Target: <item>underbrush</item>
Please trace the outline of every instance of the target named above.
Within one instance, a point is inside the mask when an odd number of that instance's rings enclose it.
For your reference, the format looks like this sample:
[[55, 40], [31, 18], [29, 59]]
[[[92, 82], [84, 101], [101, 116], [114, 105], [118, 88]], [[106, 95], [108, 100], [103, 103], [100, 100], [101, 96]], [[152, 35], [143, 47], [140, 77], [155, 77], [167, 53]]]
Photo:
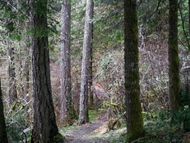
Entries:
[[163, 121], [160, 120], [156, 121], [149, 121], [145, 122], [144, 126], [146, 133], [145, 131], [145, 135], [144, 137], [139, 139], [138, 142], [139, 143], [145, 143], [143, 142], [150, 143], [169, 143], [175, 139], [177, 138], [180, 133], [180, 126], [171, 126], [170, 121], [171, 120], [167, 120]]
[[185, 141], [190, 139], [189, 138], [185, 138], [186, 135], [189, 134], [190, 128], [190, 117], [189, 112], [190, 114], [190, 109], [187, 107], [180, 111], [172, 114], [170, 110], [162, 110], [158, 112], [155, 113], [151, 112], [147, 112], [147, 113], [143, 115], [144, 119], [144, 122], [145, 136], [133, 142], [140, 143], [160, 143], [183, 142], [187, 142]]
[[93, 120], [97, 119], [102, 112], [104, 110], [89, 110], [89, 122], [92, 123], [93, 123]]
[[8, 139], [10, 143], [14, 143], [23, 142], [23, 143], [27, 142], [27, 141], [31, 136], [31, 129], [29, 125], [28, 124], [26, 116], [26, 111], [24, 110], [22, 110], [14, 114], [12, 114], [8, 117], [6, 119], [7, 127], [7, 131]]

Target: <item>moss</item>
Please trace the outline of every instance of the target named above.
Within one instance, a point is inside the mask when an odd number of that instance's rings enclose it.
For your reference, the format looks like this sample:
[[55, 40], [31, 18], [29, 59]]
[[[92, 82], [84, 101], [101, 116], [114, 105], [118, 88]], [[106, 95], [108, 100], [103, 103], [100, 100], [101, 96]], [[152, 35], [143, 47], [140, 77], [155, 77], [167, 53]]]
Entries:
[[78, 120], [78, 115], [76, 110], [73, 105], [70, 113], [70, 118], [66, 121], [65, 122], [65, 126], [70, 125], [71, 125]]
[[72, 106], [72, 113], [73, 117], [72, 115], [73, 119], [79, 120], [77, 119], [79, 118], [76, 110], [74, 107], [75, 106]]
[[92, 123], [94, 119], [96, 119], [98, 116], [99, 115], [102, 113], [102, 110], [97, 110], [99, 111], [95, 110], [89, 110], [89, 121]]
[[129, 141], [129, 143], [141, 137], [144, 137], [145, 133], [144, 129], [140, 131], [138, 130], [135, 132], [127, 134], [127, 136], [125, 142], [128, 143]]
[[127, 134], [126, 142], [130, 142], [138, 138], [142, 135], [144, 130], [143, 125], [142, 112], [141, 114], [142, 109], [141, 108], [140, 95], [139, 74], [139, 67], [138, 65], [139, 61], [138, 40], [138, 27], [137, 16], [136, 5], [136, 1], [128, 0], [130, 1], [124, 1], [124, 9], [125, 31], [125, 83], [126, 99], [127, 119]]
[[57, 143], [64, 143], [65, 138], [62, 134], [58, 133], [57, 135], [53, 137], [54, 142]]

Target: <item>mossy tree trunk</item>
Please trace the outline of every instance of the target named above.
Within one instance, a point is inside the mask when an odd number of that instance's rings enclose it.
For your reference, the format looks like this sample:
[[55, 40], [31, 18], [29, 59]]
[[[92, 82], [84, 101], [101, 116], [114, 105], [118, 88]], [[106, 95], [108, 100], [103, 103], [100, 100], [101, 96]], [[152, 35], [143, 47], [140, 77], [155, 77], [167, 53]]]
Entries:
[[92, 6], [93, 4], [93, 0], [87, 0], [86, 11], [85, 25], [84, 34], [83, 52], [82, 66], [81, 79], [81, 86], [80, 101], [79, 118], [79, 124], [84, 124], [88, 122], [89, 121], [88, 110], [88, 82], [90, 59], [90, 53], [89, 55], [92, 39], [92, 22], [89, 20], [92, 20], [93, 12]]
[[0, 142], [3, 143], [8, 143], [8, 141], [6, 129], [5, 118], [4, 119], [3, 105], [2, 95], [1, 86], [1, 78], [0, 80]]
[[[189, 37], [190, 37], [190, 0], [188, 0], [189, 12]], [[189, 98], [189, 105], [188, 103], [190, 109], [190, 96]], [[187, 85], [188, 87], [189, 89], [189, 84]], [[190, 42], [190, 38], [189, 38], [189, 42]]]
[[74, 120], [78, 118], [77, 114], [74, 108], [72, 99], [71, 82], [71, 73], [70, 54], [70, 38], [71, 20], [71, 1], [69, 0], [64, 0], [63, 4], [62, 5], [62, 32], [61, 51], [61, 117], [64, 124], [71, 124], [75, 121]]
[[125, 56], [124, 54], [125, 62], [125, 91], [126, 97], [125, 95], [126, 101], [126, 106], [127, 126], [127, 135], [126, 142], [130, 142], [138, 138], [142, 135], [144, 130], [143, 125], [143, 121], [141, 111], [140, 93], [139, 78], [139, 68], [138, 64], [139, 60], [138, 54], [139, 56], [138, 45], [138, 24], [136, 6], [136, 0], [124, 0], [124, 22], [125, 50]]
[[189, 36], [190, 34], [190, 0], [188, 0], [189, 10]]
[[31, 142], [34, 143], [53, 143], [56, 136], [59, 134], [55, 116], [52, 95], [51, 86], [50, 75], [49, 54], [48, 44], [47, 17], [47, 0], [32, 0], [33, 11], [32, 18], [33, 22], [33, 27], [35, 31], [34, 34], [32, 41], [32, 65], [33, 87], [33, 99], [34, 97], [33, 106], [34, 111], [33, 116], [33, 128]]
[[179, 69], [179, 65], [178, 48], [178, 31], [177, 27], [178, 21], [178, 0], [169, 0], [169, 48], [168, 52], [169, 58], [169, 88], [170, 106], [171, 110], [175, 111], [174, 112], [179, 110], [180, 102], [180, 84]]

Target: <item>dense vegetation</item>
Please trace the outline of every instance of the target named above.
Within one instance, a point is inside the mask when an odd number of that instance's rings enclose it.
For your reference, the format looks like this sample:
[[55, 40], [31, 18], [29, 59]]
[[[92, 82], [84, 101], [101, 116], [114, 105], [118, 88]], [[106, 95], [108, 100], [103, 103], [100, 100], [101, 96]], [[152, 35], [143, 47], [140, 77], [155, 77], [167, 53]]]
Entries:
[[1, 79], [0, 112], [0, 142], [8, 142], [12, 143], [23, 142], [67, 142], [66, 132], [71, 128], [79, 127], [83, 124], [96, 122], [96, 117], [106, 115], [106, 133], [103, 139], [107, 135], [113, 136], [116, 131], [122, 129], [122, 134], [104, 142], [186, 142], [190, 141], [189, 137], [190, 125], [190, 119], [189, 110], [190, 106], [189, 67], [190, 58], [189, 54], [190, 46], [189, 40], [190, 34], [190, 0], [184, 0], [80, 0], [31, 0], [27, 1], [23, 0], [0, 0], [0, 49], [1, 53], [0, 64]]

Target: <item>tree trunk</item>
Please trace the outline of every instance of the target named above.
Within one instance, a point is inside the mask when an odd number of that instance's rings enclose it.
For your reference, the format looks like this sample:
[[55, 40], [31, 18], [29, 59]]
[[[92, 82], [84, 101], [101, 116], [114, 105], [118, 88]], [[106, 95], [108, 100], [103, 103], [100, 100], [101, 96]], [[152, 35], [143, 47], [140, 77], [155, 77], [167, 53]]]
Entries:
[[62, 120], [66, 125], [66, 123], [71, 124], [75, 121], [74, 120], [78, 118], [78, 116], [74, 108], [72, 100], [72, 96], [71, 79], [71, 73], [70, 54], [70, 38], [71, 20], [71, 5], [70, 0], [64, 0], [64, 2], [62, 5], [62, 33], [61, 52], [61, 116]]
[[82, 66], [81, 79], [81, 85], [80, 102], [79, 120], [79, 124], [84, 124], [88, 122], [89, 121], [88, 112], [88, 80], [90, 60], [90, 55], [89, 55], [92, 39], [92, 22], [89, 20], [92, 20], [93, 11], [92, 7], [93, 3], [93, 0], [87, 0], [86, 11], [85, 25], [84, 34], [83, 52]]
[[170, 106], [171, 110], [174, 112], [179, 110], [180, 102], [180, 93], [179, 95], [180, 89], [180, 84], [179, 69], [179, 65], [178, 48], [178, 32], [177, 28], [178, 20], [178, 0], [169, 0], [169, 48], [168, 52], [169, 58], [169, 88]]
[[[23, 80], [23, 76], [24, 74], [22, 68], [23, 70], [23, 62], [22, 64], [23, 60], [23, 56], [24, 56], [21, 51], [22, 51], [21, 43], [19, 41], [19, 52], [17, 56], [19, 60], [19, 63], [18, 74], [17, 74], [19, 79], [18, 82], [17, 91], [19, 96], [22, 97], [23, 97], [24, 93]], [[22, 28], [20, 27], [25, 26], [22, 24], [25, 22], [19, 19], [19, 14], [18, 17], [19, 21], [18, 19], [17, 25], [19, 29], [20, 28]], [[21, 1], [19, 0], [17, 0], [17, 9], [20, 10], [21, 8]]]
[[2, 93], [1, 88], [1, 78], [0, 80], [0, 142], [3, 143], [8, 143], [7, 132], [6, 131], [6, 127], [4, 115], [3, 110], [4, 112], [3, 107]]
[[189, 10], [189, 36], [190, 34], [190, 0], [188, 0]]
[[32, 0], [33, 10], [33, 28], [35, 29], [34, 36], [32, 42], [32, 65], [33, 87], [33, 97], [34, 99], [33, 104], [34, 114], [32, 137], [31, 139], [32, 143], [52, 143], [58, 134], [58, 129], [55, 116], [52, 95], [51, 86], [50, 75], [49, 54], [48, 44], [47, 21], [47, 13], [46, 15], [47, 7], [47, 0], [40, 1], [38, 0]]
[[143, 126], [143, 121], [141, 111], [140, 93], [139, 78], [139, 68], [138, 64], [139, 60], [138, 53], [139, 55], [138, 46], [138, 24], [136, 6], [136, 0], [124, 0], [124, 23], [125, 49], [125, 57], [124, 55], [125, 63], [125, 91], [126, 97], [125, 95], [126, 101], [126, 106], [127, 126], [127, 135], [126, 142], [130, 142], [138, 138], [142, 135], [144, 129]]
[[[89, 75], [89, 98], [90, 98], [89, 102], [89, 106], [92, 107], [94, 102], [93, 95], [93, 72], [92, 68], [93, 60], [93, 55], [92, 51], [93, 53], [92, 47], [93, 49], [93, 22], [92, 25], [92, 33], [91, 37], [92, 41], [91, 43], [89, 57], [90, 55], [90, 60]], [[93, 4], [91, 5], [92, 13], [92, 18], [93, 20], [94, 8], [94, 2], [92, 1]]]
[[[30, 67], [31, 69], [30, 64], [30, 48], [31, 50], [30, 41], [30, 37], [28, 36], [26, 36], [26, 41], [25, 39], [26, 45], [25, 49], [26, 59], [24, 67], [24, 72], [23, 70], [25, 79], [24, 88], [24, 94], [26, 97], [29, 92], [29, 88], [30, 74]], [[27, 28], [26, 30], [30, 29], [28, 22], [27, 22], [26, 26]]]
[[[29, 102], [30, 98], [29, 100], [29, 94], [30, 82], [29, 84], [30, 80], [30, 72], [31, 68], [30, 63], [31, 65], [30, 60], [30, 48], [31, 50], [30, 41], [30, 37], [28, 36], [26, 36], [26, 41], [25, 39], [26, 45], [25, 49], [26, 59], [24, 67], [24, 76], [25, 80], [24, 87], [24, 95], [26, 99], [26, 102]], [[27, 105], [26, 108], [26, 113], [28, 120], [30, 117], [28, 112], [29, 106], [30, 105]], [[30, 29], [29, 22], [26, 22], [26, 30], [29, 30]]]
[[8, 93], [9, 91], [10, 104], [13, 105], [13, 104], [17, 99], [17, 93], [16, 86], [15, 73], [15, 69], [14, 65], [15, 67], [14, 60], [14, 48], [11, 47], [11, 43], [12, 42], [8, 41], [8, 64], [9, 62], [8, 67], [8, 73], [9, 79], [8, 77], [9, 83], [8, 81], [9, 85], [9, 88]]

